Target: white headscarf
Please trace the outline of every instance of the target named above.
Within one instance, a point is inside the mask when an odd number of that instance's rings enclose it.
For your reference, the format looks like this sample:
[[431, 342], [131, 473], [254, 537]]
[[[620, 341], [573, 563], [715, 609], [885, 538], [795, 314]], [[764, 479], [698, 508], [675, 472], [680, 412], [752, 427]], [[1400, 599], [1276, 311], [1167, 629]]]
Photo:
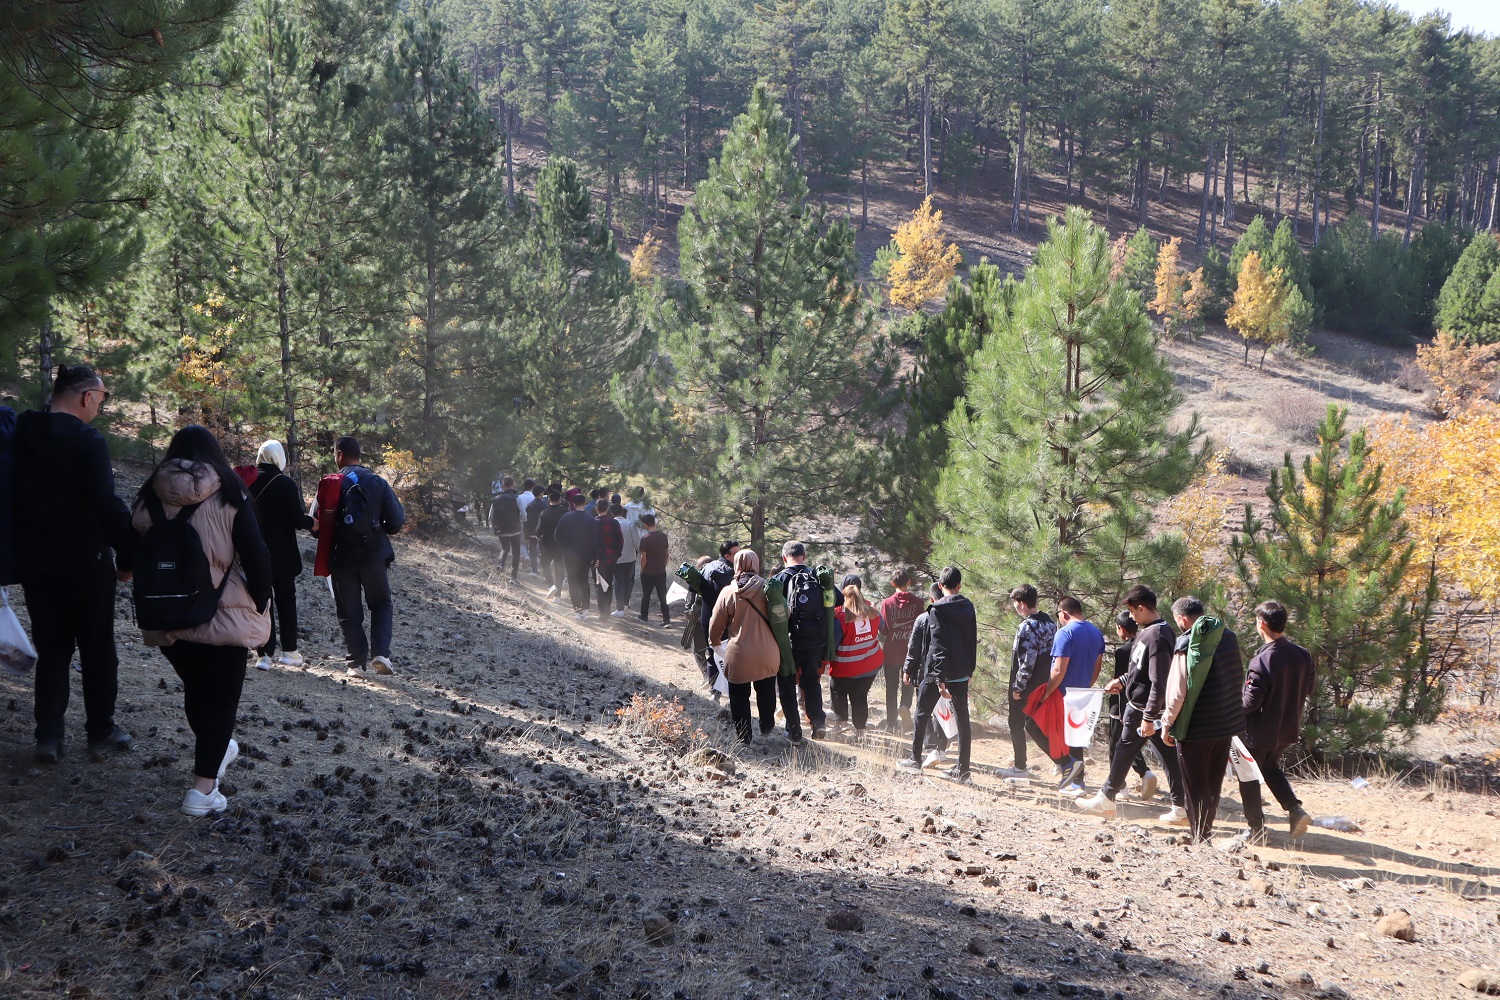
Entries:
[[272, 464], [279, 470], [284, 471], [286, 466], [286, 456], [284, 448], [280, 442], [273, 439], [265, 441], [260, 447], [257, 453], [256, 464]]

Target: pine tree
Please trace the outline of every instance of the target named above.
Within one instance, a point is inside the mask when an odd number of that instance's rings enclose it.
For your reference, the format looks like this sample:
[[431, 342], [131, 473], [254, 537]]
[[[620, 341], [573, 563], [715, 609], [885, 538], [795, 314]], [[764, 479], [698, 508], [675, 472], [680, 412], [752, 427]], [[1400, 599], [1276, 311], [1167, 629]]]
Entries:
[[[601, 466], [612, 461], [623, 468], [639, 449], [626, 448], [621, 416], [606, 390], [613, 378], [632, 379], [642, 363], [645, 344], [628, 266], [617, 251], [612, 234], [594, 217], [591, 198], [575, 162], [553, 157], [538, 175], [535, 206], [512, 273], [518, 279], [509, 296], [505, 321], [506, 355], [513, 357], [523, 407], [508, 438], [516, 442], [513, 454], [493, 455], [495, 441], [485, 441], [491, 458], [523, 468], [560, 474], [568, 483], [593, 480]], [[509, 402], [505, 392], [490, 396], [497, 412]]]
[[679, 226], [682, 295], [663, 305], [659, 346], [661, 361], [638, 400], [622, 400], [647, 438], [675, 443], [660, 455], [665, 486], [682, 520], [709, 534], [747, 530], [752, 546], [763, 553], [769, 532], [786, 532], [809, 515], [858, 510], [875, 462], [863, 452], [860, 432], [874, 420], [893, 378], [889, 346], [874, 332], [872, 312], [859, 293], [852, 228], [809, 203], [807, 185], [793, 158], [789, 122], [763, 86], [756, 86], [746, 112], [737, 119]]
[[1500, 309], [1490, 308], [1486, 301], [1486, 292], [1495, 275], [1500, 272], [1500, 242], [1491, 232], [1478, 232], [1460, 257], [1442, 288], [1437, 301], [1436, 324], [1439, 330], [1445, 330], [1471, 342], [1488, 343], [1500, 341]]
[[1318, 670], [1302, 742], [1311, 750], [1332, 755], [1387, 748], [1433, 714], [1442, 693], [1422, 690], [1419, 673], [1427, 652], [1418, 638], [1423, 609], [1435, 599], [1435, 580], [1415, 602], [1403, 586], [1414, 553], [1403, 516], [1403, 496], [1381, 500], [1383, 467], [1371, 461], [1364, 431], [1346, 435], [1347, 410], [1331, 405], [1319, 429], [1319, 450], [1303, 459], [1301, 479], [1289, 453], [1267, 491], [1271, 506], [1267, 522], [1258, 518], [1247, 503], [1242, 530], [1231, 543], [1230, 553], [1249, 604], [1272, 598], [1292, 609], [1295, 639], [1310, 650]]
[[1281, 271], [1268, 271], [1261, 265], [1261, 254], [1252, 250], [1241, 263], [1234, 301], [1226, 315], [1226, 324], [1242, 336], [1245, 350], [1243, 362], [1247, 365], [1252, 342], [1261, 344], [1261, 368], [1269, 348], [1288, 341], [1291, 330], [1291, 320], [1287, 311], [1287, 288]]
[[1076, 208], [1049, 223], [1049, 235], [1014, 294], [1012, 307], [971, 360], [964, 399], [954, 408], [947, 427], [950, 444], [937, 495], [941, 521], [934, 555], [970, 570], [987, 619], [997, 621], [1008, 588], [1029, 579], [1051, 600], [1072, 594], [1099, 608], [1112, 607], [1134, 582], [1171, 580], [1184, 551], [1180, 539], [1151, 532], [1153, 506], [1188, 486], [1201, 460], [1196, 419], [1180, 430], [1168, 429], [1180, 399], [1171, 371], [1157, 351], [1151, 325], [1139, 297], [1110, 277], [1110, 250], [1105, 231]]
[[897, 252], [887, 272], [892, 304], [905, 309], [919, 309], [942, 292], [953, 277], [962, 259], [962, 254], [956, 245], [947, 241], [942, 229], [942, 211], [933, 209], [930, 196], [914, 211], [912, 217], [897, 228], [892, 242]]
[[1127, 241], [1122, 266], [1122, 276], [1127, 286], [1141, 294], [1143, 301], [1147, 301], [1153, 292], [1157, 268], [1158, 244], [1142, 225]]
[[935, 192], [936, 174], [933, 166], [932, 141], [934, 126], [934, 111], [942, 89], [950, 82], [956, 48], [954, 39], [962, 36], [958, 0], [889, 0], [877, 44], [880, 48], [892, 76], [900, 80], [915, 97], [919, 131], [918, 160], [922, 176], [924, 196], [930, 197]]
[[1290, 220], [1283, 218], [1276, 227], [1270, 245], [1261, 258], [1268, 269], [1281, 271], [1289, 288], [1296, 289], [1305, 302], [1310, 302], [1312, 293], [1308, 278], [1307, 259], [1295, 236]]
[[888, 486], [872, 543], [909, 564], [926, 567], [931, 553], [939, 476], [948, 451], [948, 419], [955, 405], [964, 395], [969, 362], [999, 326], [1008, 321], [1016, 286], [1014, 279], [983, 259], [971, 271], [966, 282], [955, 278], [950, 284], [943, 312], [923, 316], [921, 345], [915, 372], [904, 391], [907, 407], [905, 428], [888, 436], [886, 446], [891, 465], [883, 480]]
[[1200, 305], [1202, 318], [1210, 322], [1222, 322], [1232, 301], [1234, 288], [1227, 259], [1216, 249], [1212, 247], [1205, 253], [1201, 269], [1202, 281], [1193, 283], [1194, 298]]
[[1257, 215], [1251, 221], [1232, 249], [1228, 263], [1228, 272], [1232, 282], [1238, 282], [1241, 265], [1250, 253], [1258, 253], [1263, 261], [1271, 250], [1271, 234], [1262, 215]]

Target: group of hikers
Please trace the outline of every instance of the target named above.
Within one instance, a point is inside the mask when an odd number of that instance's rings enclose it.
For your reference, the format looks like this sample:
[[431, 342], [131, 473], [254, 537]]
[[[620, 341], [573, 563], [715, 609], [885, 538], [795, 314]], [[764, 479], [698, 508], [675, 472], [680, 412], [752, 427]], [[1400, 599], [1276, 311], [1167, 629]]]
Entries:
[[389, 537], [404, 527], [405, 511], [387, 483], [361, 464], [361, 448], [352, 436], [338, 439], [334, 456], [337, 472], [323, 478], [312, 508], [304, 507], [300, 487], [286, 475], [286, 448], [272, 440], [259, 447], [256, 467], [233, 468], [212, 431], [194, 424], [177, 431], [129, 505], [117, 495], [106, 439], [92, 425], [110, 395], [102, 377], [89, 366], [57, 366], [48, 407], [20, 414], [0, 407], [0, 585], [22, 585], [35, 649], [35, 758], [42, 763], [56, 763], [65, 755], [65, 716], [70, 694], [69, 668], [76, 650], [84, 699], [86, 747], [95, 754], [129, 748], [134, 737], [114, 720], [119, 676], [114, 626], [116, 584], [131, 582], [136, 621], [146, 645], [159, 648], [182, 682], [185, 717], [195, 737], [193, 781], [182, 802], [182, 813], [200, 817], [228, 808], [218, 784], [240, 751], [232, 735], [251, 650], [257, 667], [270, 670], [279, 632], [281, 665], [301, 665], [295, 582], [305, 568], [296, 532], [306, 529], [318, 535], [317, 575], [329, 577], [351, 673], [391, 673], [392, 603], [387, 573], [395, 555]]
[[[233, 468], [212, 432], [196, 424], [179, 429], [129, 505], [117, 496], [107, 442], [91, 425], [110, 395], [102, 377], [87, 366], [58, 366], [48, 408], [19, 415], [0, 407], [0, 585], [22, 585], [35, 645], [35, 757], [46, 764], [63, 758], [70, 662], [79, 655], [88, 749], [96, 753], [128, 748], [133, 737], [114, 721], [118, 663], [114, 632], [116, 584], [131, 581], [137, 622], [146, 645], [159, 647], [183, 683], [185, 714], [196, 740], [193, 774], [181, 811], [199, 817], [228, 807], [218, 784], [239, 750], [232, 733], [250, 656], [259, 669], [301, 665], [295, 580], [305, 571], [298, 531], [318, 537], [315, 575], [329, 577], [350, 674], [392, 673], [393, 608], [388, 573], [406, 514], [390, 485], [362, 464], [359, 441], [342, 437], [310, 507], [287, 471], [286, 449], [275, 440], [260, 445], [255, 467]], [[1140, 797], [1154, 798], [1163, 769], [1172, 806], [1160, 818], [1206, 840], [1212, 830], [1234, 740], [1255, 763], [1299, 838], [1311, 823], [1279, 763], [1297, 739], [1314, 674], [1311, 656], [1285, 636], [1289, 610], [1271, 600], [1254, 609], [1261, 647], [1245, 670], [1236, 634], [1192, 596], [1179, 597], [1165, 619], [1149, 586], [1132, 587], [1116, 619], [1108, 775], [1086, 798], [1084, 748], [1067, 746], [1062, 723], [1064, 693], [1096, 688], [1108, 645], [1075, 597], [1060, 598], [1055, 620], [1040, 609], [1037, 588], [1025, 583], [1009, 593], [1017, 616], [1007, 693], [1013, 762], [1000, 776], [1029, 779], [1028, 737], [1055, 766], [1059, 786], [1085, 812], [1112, 818], [1131, 770], [1141, 775]], [[814, 739], [867, 734], [873, 683], [884, 674], [885, 728], [912, 739], [900, 769], [916, 772], [946, 763], [950, 729], [959, 744], [950, 778], [972, 782], [969, 688], [978, 663], [978, 617], [958, 567], [944, 567], [924, 598], [913, 592], [912, 570], [893, 572], [890, 595], [874, 604], [860, 576], [810, 566], [805, 542], [787, 541], [776, 572], [763, 572], [760, 554], [731, 540], [676, 571], [688, 592], [685, 639], [743, 743], [752, 741], [752, 692], [761, 735], [773, 733], [779, 706], [788, 741], [802, 744], [804, 717]], [[565, 586], [575, 615], [626, 616], [639, 571], [643, 623], [655, 594], [663, 626], [672, 626], [668, 600], [669, 541], [641, 489], [625, 500], [606, 489], [582, 490], [503, 476], [481, 512], [500, 544], [500, 564], [516, 582], [523, 562], [557, 602]], [[1266, 837], [1259, 780], [1240, 782], [1250, 842]]]
[[[1153, 800], [1161, 784], [1146, 756], [1148, 746], [1167, 777], [1170, 807], [1159, 820], [1189, 827], [1193, 841], [1210, 838], [1235, 741], [1288, 815], [1289, 833], [1299, 839], [1312, 823], [1281, 767], [1281, 756], [1300, 739], [1304, 708], [1313, 686], [1313, 664], [1309, 652], [1286, 637], [1288, 608], [1269, 600], [1254, 609], [1261, 646], [1246, 670], [1236, 634], [1191, 595], [1173, 602], [1170, 622], [1159, 613], [1157, 594], [1144, 584], [1131, 587], [1115, 620], [1114, 673], [1103, 689], [1113, 700], [1108, 738], [1109, 771], [1102, 787], [1086, 798], [1084, 747], [1069, 746], [1063, 733], [1064, 693], [1096, 689], [1109, 644], [1074, 596], [1058, 600], [1056, 620], [1040, 609], [1037, 588], [1023, 583], [1008, 595], [1020, 622], [1013, 637], [1007, 689], [1013, 764], [996, 770], [1002, 778], [1029, 779], [1028, 738], [1054, 764], [1060, 793], [1074, 796], [1080, 810], [1112, 819], [1131, 770], [1140, 775], [1140, 799]], [[887, 730], [912, 736], [910, 750], [897, 767], [914, 773], [947, 763], [947, 736], [935, 720], [941, 706], [956, 730], [959, 758], [946, 774], [961, 783], [972, 782], [969, 690], [978, 662], [977, 616], [958, 567], [943, 567], [925, 602], [912, 593], [913, 572], [899, 568], [890, 578], [892, 593], [876, 606], [865, 596], [862, 578], [849, 573], [834, 590], [830, 571], [808, 567], [806, 544], [794, 540], [783, 544], [781, 570], [766, 576], [757, 553], [732, 540], [721, 543], [717, 560], [706, 556], [679, 571], [698, 603], [696, 646], [705, 680], [712, 689], [727, 681], [730, 720], [740, 741], [752, 741], [751, 694], [763, 738], [774, 732], [778, 702], [789, 742], [801, 744], [804, 716], [815, 740], [829, 737], [830, 722], [823, 706], [822, 676], [827, 673], [834, 729], [861, 740], [868, 729], [870, 689], [884, 673]], [[1247, 829], [1238, 839], [1259, 844], [1267, 837], [1260, 780], [1240, 780]]]

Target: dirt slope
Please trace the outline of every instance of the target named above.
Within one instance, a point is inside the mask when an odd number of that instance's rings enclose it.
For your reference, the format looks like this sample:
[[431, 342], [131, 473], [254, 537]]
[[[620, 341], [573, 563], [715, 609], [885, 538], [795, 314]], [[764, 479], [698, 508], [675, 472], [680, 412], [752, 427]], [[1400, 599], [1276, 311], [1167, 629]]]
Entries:
[[[982, 777], [974, 788], [892, 774], [885, 749], [821, 745], [798, 752], [777, 735], [715, 767], [707, 754], [683, 756], [619, 723], [613, 711], [637, 691], [678, 696], [717, 747], [729, 741], [674, 634], [565, 619], [530, 588], [499, 585], [484, 547], [403, 543], [396, 569], [398, 678], [347, 683], [337, 662], [319, 659], [306, 671], [251, 672], [244, 696], [229, 815], [193, 821], [176, 813], [192, 758], [175, 678], [160, 655], [138, 645], [121, 600], [121, 721], [139, 737], [134, 751], [92, 762], [77, 744], [78, 702], [69, 721], [75, 741], [62, 765], [40, 769], [30, 760], [30, 690], [12, 679], [0, 683], [4, 856], [0, 864], [0, 996], [309, 997], [590, 996], [719, 997], [1290, 996], [1459, 997], [1453, 974], [1500, 953], [1500, 875], [1495, 798], [1389, 786], [1360, 793], [1330, 784], [1304, 785], [1310, 809], [1358, 818], [1367, 834], [1315, 833], [1295, 852], [1277, 847], [1246, 856], [1181, 845], [1140, 806], [1112, 825], [1075, 815], [1055, 796]], [[339, 651], [327, 592], [303, 579], [307, 654]], [[1418, 939], [1408, 944], [1375, 933], [1376, 912], [1411, 911]], [[978, 762], [1009, 762], [1008, 742], [986, 737], [975, 749]]]

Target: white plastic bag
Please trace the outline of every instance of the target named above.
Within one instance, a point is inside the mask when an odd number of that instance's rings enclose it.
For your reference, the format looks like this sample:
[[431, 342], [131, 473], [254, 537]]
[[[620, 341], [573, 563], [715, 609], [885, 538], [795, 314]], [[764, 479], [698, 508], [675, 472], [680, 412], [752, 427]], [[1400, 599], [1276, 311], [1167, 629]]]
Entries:
[[712, 688], [715, 692], [727, 696], [729, 692], [728, 686], [725, 657], [727, 650], [727, 640], [712, 648], [717, 672]]
[[14, 611], [9, 604], [7, 588], [0, 587], [0, 669], [15, 676], [25, 676], [30, 674], [37, 660], [36, 650]]
[[934, 715], [946, 737], [953, 738], [958, 735], [958, 726], [955, 716], [953, 702], [951, 696], [944, 695], [937, 702], [934, 708]]
[[1238, 736], [1234, 736], [1231, 741], [1230, 755], [1232, 769], [1236, 776], [1238, 781], [1246, 783], [1255, 782], [1263, 782], [1264, 778], [1257, 762], [1242, 739]]

